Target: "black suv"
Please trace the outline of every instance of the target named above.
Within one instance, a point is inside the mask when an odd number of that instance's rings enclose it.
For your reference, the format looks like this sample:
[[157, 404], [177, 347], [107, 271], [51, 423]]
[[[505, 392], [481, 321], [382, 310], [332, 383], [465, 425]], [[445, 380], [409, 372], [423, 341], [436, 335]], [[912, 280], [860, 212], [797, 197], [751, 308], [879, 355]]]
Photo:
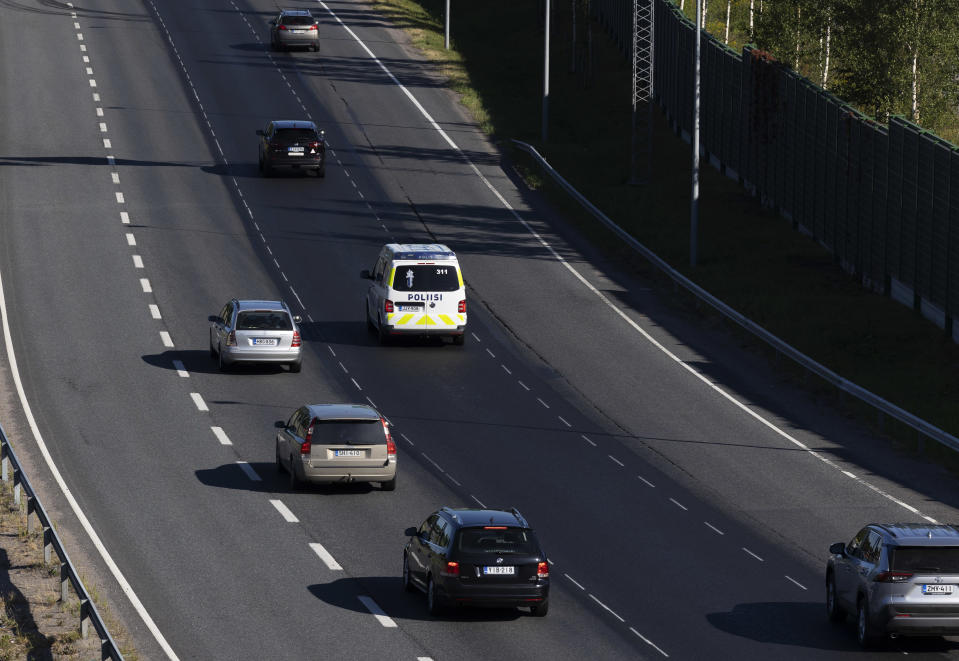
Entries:
[[403, 585], [408, 592], [418, 588], [426, 593], [428, 609], [431, 615], [437, 615], [448, 605], [479, 605], [505, 607], [526, 606], [534, 616], [544, 616], [548, 613], [549, 579], [549, 563], [534, 533], [523, 516], [516, 509], [502, 510], [445, 507], [430, 515], [417, 529], [411, 528], [405, 532], [411, 537], [404, 550], [403, 565]]
[[257, 129], [256, 133], [259, 137], [259, 170], [265, 176], [270, 176], [275, 169], [283, 168], [311, 170], [319, 177], [325, 177], [326, 145], [324, 137], [325, 133], [312, 122], [303, 120], [283, 120], [269, 122], [264, 129]]

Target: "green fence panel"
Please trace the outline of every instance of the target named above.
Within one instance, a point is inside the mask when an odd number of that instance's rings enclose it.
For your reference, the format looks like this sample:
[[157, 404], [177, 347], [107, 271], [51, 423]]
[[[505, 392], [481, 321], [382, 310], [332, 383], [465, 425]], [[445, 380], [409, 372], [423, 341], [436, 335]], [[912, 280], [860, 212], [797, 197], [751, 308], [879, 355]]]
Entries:
[[861, 169], [858, 149], [859, 125], [845, 106], [836, 109], [836, 153], [837, 181], [834, 190], [836, 205], [834, 220], [836, 227], [835, 251], [840, 263], [846, 270], [856, 272], [858, 260], [858, 227], [853, 213], [854, 201], [858, 198], [861, 175]]
[[822, 243], [835, 252], [837, 245], [837, 237], [840, 231], [837, 204], [837, 180], [840, 175], [841, 171], [838, 167], [838, 121], [839, 105], [830, 97], [820, 91], [820, 95], [823, 100], [825, 129], [824, 158], [822, 165], [824, 180], [823, 213], [823, 230]]
[[874, 283], [887, 290], [890, 272], [890, 259], [888, 255], [888, 242], [892, 202], [889, 187], [891, 154], [892, 148], [891, 133], [887, 128], [874, 127], [879, 137], [873, 141], [873, 173], [870, 221], [872, 228], [871, 252], [873, 265]]
[[901, 278], [901, 254], [902, 184], [905, 134], [903, 124], [891, 120], [889, 127], [889, 141], [887, 183], [888, 206], [886, 235], [887, 239], [886, 262], [886, 274], [897, 278]]
[[900, 260], [899, 265], [899, 279], [913, 288], [917, 287], [917, 274], [918, 234], [917, 221], [919, 143], [921, 134], [921, 129], [900, 119], [903, 125], [903, 151], [901, 205], [900, 210], [899, 243]]
[[947, 226], [948, 240], [947, 269], [948, 273], [947, 282], [947, 293], [946, 297], [949, 302], [946, 312], [954, 319], [959, 319], [959, 149], [953, 148], [951, 152], [948, 185], [948, 222]]
[[951, 162], [954, 149], [950, 144], [930, 134], [930, 140], [933, 144], [933, 191], [931, 203], [932, 233], [932, 260], [930, 278], [929, 297], [948, 314], [949, 306], [949, 284], [950, 186], [950, 176]]
[[[929, 138], [928, 134], [922, 133], [917, 138], [917, 177], [915, 229], [916, 235], [916, 282], [915, 287], [917, 292], [923, 299], [933, 301], [931, 277], [935, 259], [933, 244], [935, 219], [933, 213], [934, 179], [935, 165], [934, 160], [935, 142]], [[941, 298], [937, 304], [942, 305]]]

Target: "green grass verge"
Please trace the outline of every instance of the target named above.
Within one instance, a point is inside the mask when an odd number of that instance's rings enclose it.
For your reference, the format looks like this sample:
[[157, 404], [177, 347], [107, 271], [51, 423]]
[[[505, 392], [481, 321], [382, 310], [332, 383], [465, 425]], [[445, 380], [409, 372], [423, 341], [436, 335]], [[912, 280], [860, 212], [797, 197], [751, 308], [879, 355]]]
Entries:
[[[533, 143], [551, 164], [599, 208], [681, 272], [745, 315], [846, 378], [959, 436], [959, 348], [939, 329], [908, 308], [866, 290], [839, 268], [831, 255], [745, 193], [741, 187], [708, 167], [702, 169], [698, 267], [689, 268], [690, 146], [673, 136], [657, 111], [654, 126], [652, 182], [643, 186], [628, 186], [631, 94], [629, 64], [597, 24], [592, 26], [592, 76], [582, 73], [586, 40], [581, 33], [579, 72], [571, 72], [572, 46], [569, 3], [554, 2], [549, 144], [540, 143], [543, 34], [536, 2], [452, 0], [452, 51], [443, 50], [442, 15], [444, 0], [374, 0], [377, 8], [411, 33], [414, 44], [441, 67], [478, 122], [505, 151], [510, 149], [509, 137]], [[590, 239], [629, 268], [648, 273], [648, 266], [597, 222], [587, 217], [542, 178], [528, 159], [514, 151], [513, 158], [558, 208], [567, 211], [574, 224]]]

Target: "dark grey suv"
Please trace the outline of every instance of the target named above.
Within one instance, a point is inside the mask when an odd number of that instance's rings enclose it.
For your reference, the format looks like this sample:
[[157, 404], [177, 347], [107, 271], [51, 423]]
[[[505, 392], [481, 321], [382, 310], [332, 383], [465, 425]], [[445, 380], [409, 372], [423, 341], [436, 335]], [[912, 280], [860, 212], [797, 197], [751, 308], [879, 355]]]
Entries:
[[896, 523], [898, 524], [868, 524], [848, 543], [839, 542], [831, 545], [826, 570], [826, 601], [828, 617], [835, 622], [843, 622], [848, 612], [855, 614], [857, 636], [861, 646], [868, 647], [887, 634], [910, 636], [959, 635], [959, 527], [947, 525]]
[[280, 168], [314, 172], [320, 178], [325, 177], [326, 153], [325, 133], [311, 121], [303, 120], [275, 120], [268, 123], [264, 129], [257, 129], [255, 135], [259, 136], [258, 159], [259, 170], [263, 176], [270, 176]]

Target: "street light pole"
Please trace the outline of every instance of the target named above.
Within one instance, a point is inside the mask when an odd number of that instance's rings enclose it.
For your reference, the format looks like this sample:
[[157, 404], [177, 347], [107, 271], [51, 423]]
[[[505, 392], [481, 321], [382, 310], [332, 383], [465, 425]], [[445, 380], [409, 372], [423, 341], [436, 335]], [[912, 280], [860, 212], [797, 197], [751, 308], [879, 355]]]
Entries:
[[447, 51], [450, 47], [450, 6], [451, 0], [446, 0], [445, 5], [445, 17], [444, 15], [445, 31], [444, 44]]
[[548, 139], [548, 117], [550, 69], [549, 65], [550, 57], [550, 8], [551, 0], [544, 0], [545, 10], [544, 66], [543, 98], [542, 103], [542, 141], [545, 143]]
[[697, 264], [699, 205], [700, 137], [701, 66], [702, 14], [701, 0], [697, 0], [695, 40], [694, 95], [692, 137], [692, 186], [690, 216], [690, 265], [694, 268]]

